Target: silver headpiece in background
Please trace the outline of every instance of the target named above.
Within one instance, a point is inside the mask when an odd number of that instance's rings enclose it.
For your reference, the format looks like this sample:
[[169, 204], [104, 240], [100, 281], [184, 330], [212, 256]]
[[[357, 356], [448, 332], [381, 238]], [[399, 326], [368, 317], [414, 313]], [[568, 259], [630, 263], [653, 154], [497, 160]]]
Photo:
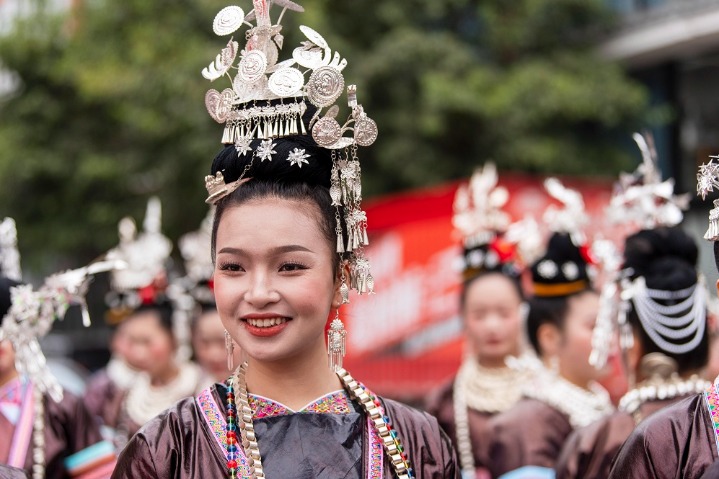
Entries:
[[6, 217], [0, 224], [0, 274], [15, 281], [20, 281], [22, 277], [20, 262], [20, 255], [17, 246], [17, 231], [15, 222], [12, 218]]
[[33, 290], [32, 285], [20, 285], [11, 288], [11, 307], [3, 319], [0, 328], [0, 340], [8, 339], [14, 347], [18, 372], [28, 377], [41, 392], [46, 392], [56, 401], [62, 400], [62, 389], [56, 379], [47, 366], [45, 357], [40, 347], [39, 340], [47, 334], [56, 320], [63, 318], [70, 305], [80, 305], [82, 309], [83, 324], [88, 327], [90, 323], [85, 297], [89, 283], [93, 275], [124, 266], [121, 262], [105, 260], [93, 263], [85, 267], [49, 276], [38, 290]]
[[650, 229], [662, 226], [677, 226], [683, 219], [683, 210], [688, 209], [689, 195], [674, 195], [674, 179], [670, 178], [665, 181], [661, 182], [661, 173], [658, 168], [656, 151], [654, 147], [653, 138], [649, 135], [643, 136], [635, 132], [633, 138], [637, 144], [642, 154], [642, 162], [633, 174], [622, 173], [617, 183], [608, 208], [609, 219], [616, 223], [631, 225], [638, 229]]

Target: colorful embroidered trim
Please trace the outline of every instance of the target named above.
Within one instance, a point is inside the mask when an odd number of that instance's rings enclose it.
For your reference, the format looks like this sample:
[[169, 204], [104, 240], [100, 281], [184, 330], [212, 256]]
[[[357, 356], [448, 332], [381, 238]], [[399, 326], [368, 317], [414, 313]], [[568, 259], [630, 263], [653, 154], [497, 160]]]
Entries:
[[704, 393], [704, 396], [712, 424], [715, 437], [715, 446], [716, 444], [718, 455], [719, 453], [719, 395], [717, 392], [716, 384], [712, 384]]
[[319, 399], [302, 410], [301, 412], [338, 414], [349, 414], [353, 411], [349, 404], [349, 399], [347, 395], [344, 391], [338, 391], [338, 392], [325, 396]]
[[368, 415], [367, 420], [367, 426], [369, 433], [368, 461], [367, 464], [367, 479], [382, 479], [383, 475], [383, 449], [382, 442], [376, 430], [373, 426], [371, 418]]
[[[349, 399], [345, 391], [336, 391], [320, 398], [296, 412], [301, 413], [338, 414], [348, 414], [353, 411], [349, 404]], [[248, 394], [250, 407], [253, 411], [253, 417], [259, 419], [270, 417], [293, 414], [295, 412], [282, 404], [261, 396], [256, 396]]]
[[[215, 401], [210, 388], [206, 388], [196, 397], [196, 401], [204, 419], [219, 447], [223, 458], [226, 458], [226, 446], [225, 442], [226, 426], [226, 420], [220, 409]], [[242, 448], [238, 448], [236, 461], [238, 465], [239, 478], [246, 479], [250, 477], [248, 464]]]

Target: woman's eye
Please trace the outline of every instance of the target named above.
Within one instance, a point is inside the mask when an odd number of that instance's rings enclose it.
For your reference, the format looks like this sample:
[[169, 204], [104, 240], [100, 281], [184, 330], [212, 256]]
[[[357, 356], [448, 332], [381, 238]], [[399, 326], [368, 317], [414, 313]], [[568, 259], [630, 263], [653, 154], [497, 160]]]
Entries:
[[222, 271], [238, 272], [242, 271], [242, 267], [238, 264], [234, 263], [224, 263], [220, 265], [219, 269]]
[[297, 271], [306, 269], [308, 268], [304, 265], [297, 263], [285, 263], [280, 266], [280, 271], [290, 272], [293, 271]]

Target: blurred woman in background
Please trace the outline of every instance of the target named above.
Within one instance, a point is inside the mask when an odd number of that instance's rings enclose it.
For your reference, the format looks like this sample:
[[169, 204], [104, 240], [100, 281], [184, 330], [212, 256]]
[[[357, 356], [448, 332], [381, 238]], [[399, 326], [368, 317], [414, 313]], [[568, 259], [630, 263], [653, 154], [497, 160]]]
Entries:
[[[63, 317], [70, 303], [84, 303], [84, 299], [78, 291], [83, 291], [89, 276], [87, 268], [48, 277], [40, 289], [34, 291], [32, 286], [20, 284], [19, 256], [16, 251], [7, 251], [5, 242], [0, 249], [0, 464], [23, 470], [33, 479], [68, 479], [86, 471], [98, 479], [108, 477], [114, 466], [115, 455], [111, 444], [102, 442], [99, 427], [81, 400], [62, 388], [47, 366], [46, 359], [37, 341], [49, 332], [54, 321]], [[14, 222], [7, 217], [0, 225], [0, 231], [7, 233], [9, 227], [16, 236]], [[7, 255], [13, 256], [17, 262], [9, 261]], [[14, 249], [14, 238], [10, 249]]]
[[523, 352], [523, 330], [526, 311], [520, 281], [522, 271], [516, 244], [509, 242], [505, 234], [509, 226], [509, 216], [500, 209], [507, 200], [505, 188], [497, 187], [497, 174], [493, 164], [488, 164], [475, 172], [467, 186], [461, 186], [456, 195], [454, 224], [463, 239], [464, 249], [462, 260], [462, 287], [460, 295], [460, 314], [464, 328], [466, 358], [454, 379], [434, 393], [426, 405], [426, 410], [438, 418], [440, 424], [453, 441], [459, 453], [464, 478], [487, 478], [486, 462], [487, 422], [492, 416], [508, 409], [520, 398], [521, 384], [528, 378], [526, 370], [519, 367], [510, 368], [506, 361], [510, 358], [518, 358]]
[[[557, 478], [607, 478], [616, 453], [635, 427], [661, 408], [703, 391], [711, 384], [700, 377], [708, 361], [710, 346], [710, 330], [708, 326], [706, 292], [697, 270], [698, 250], [695, 241], [677, 226], [683, 219], [681, 208], [685, 202], [681, 197], [666, 193], [674, 191], [671, 179], [662, 182], [650, 144], [651, 137], [634, 136], [644, 155], [643, 163], [633, 175], [623, 175], [615, 190], [608, 212], [615, 223], [621, 223], [641, 230], [625, 238], [622, 257], [613, 250], [609, 259], [617, 273], [608, 279], [602, 290], [602, 322], [594, 331], [595, 358], [600, 365], [619, 332], [622, 356], [630, 389], [620, 400], [618, 411], [589, 426], [576, 430], [566, 442], [556, 468]], [[646, 471], [632, 471], [632, 475], [644, 475]]]
[[[663, 227], [637, 233], [627, 238], [625, 243], [623, 268], [626, 273], [624, 296], [628, 303], [627, 320], [633, 336], [633, 346], [626, 353], [634, 387], [621, 399], [617, 412], [593, 424], [574, 432], [565, 445], [556, 469], [558, 478], [606, 478], [613, 459], [620, 447], [635, 427], [651, 414], [668, 405], [705, 390], [709, 384], [698, 375], [708, 360], [709, 342], [706, 326], [705, 289], [699, 282], [696, 267], [698, 250], [694, 241], [678, 227], [670, 228]], [[683, 324], [692, 326], [681, 339], [662, 338], [662, 324], [671, 323], [671, 318], [688, 314]], [[667, 315], [671, 304], [680, 304], [671, 315]], [[664, 299], [657, 297], [660, 290]], [[665, 301], [674, 296], [674, 301]]]
[[603, 376], [603, 372], [596, 370], [589, 362], [592, 334], [598, 311], [599, 296], [592, 288], [588, 268], [588, 248], [579, 228], [583, 207], [581, 196], [552, 179], [544, 183], [551, 195], [564, 203], [564, 211], [555, 211], [552, 206], [545, 215], [545, 221], [557, 230], [550, 238], [545, 255], [531, 266], [533, 295], [530, 299], [527, 323], [528, 338], [543, 363], [521, 387], [522, 399], [511, 408], [491, 420], [487, 451], [492, 478], [511, 472], [513, 477], [552, 477], [554, 465], [564, 441], [571, 431], [599, 419], [613, 410], [608, 393], [596, 381]]
[[168, 296], [168, 281], [164, 266], [173, 245], [160, 233], [160, 220], [161, 214], [159, 201], [153, 198], [149, 201], [142, 232], [137, 234], [134, 221], [127, 217], [120, 222], [120, 244], [107, 254], [108, 258], [125, 262], [126, 268], [113, 272], [111, 285], [114, 291], [108, 296], [112, 316], [121, 318], [123, 335], [126, 341], [126, 354], [127, 362], [137, 368], [139, 373], [126, 390], [116, 389], [113, 394], [105, 393], [106, 401], [103, 405], [101, 414], [104, 424], [114, 429], [114, 442], [119, 449], [146, 422], [181, 399], [193, 395], [201, 383], [201, 374], [198, 365], [183, 359], [178, 353], [180, 343], [177, 332], [179, 317], [177, 307]]
[[[612, 466], [609, 477], [614, 478], [653, 476], [664, 477], [700, 477], [718, 458], [719, 421], [716, 416], [719, 403], [716, 378], [702, 393], [692, 394], [656, 412], [640, 422], [621, 447]], [[662, 252], [666, 246], [663, 242], [658, 246], [648, 238], [638, 237], [637, 242], [639, 264], [634, 267], [648, 275], [644, 282], [636, 283], [641, 277], [634, 280], [631, 297], [643, 327], [655, 346], [651, 350], [667, 351], [680, 356], [681, 361], [675, 360], [680, 374], [687, 376], [698, 371], [708, 358], [708, 338], [706, 332], [706, 303], [703, 288], [695, 273], [686, 267], [677, 268], [676, 261], [682, 259], [691, 264], [696, 262], [695, 249], [685, 243], [681, 250], [654, 265], [645, 265], [643, 261], [650, 245]], [[712, 161], [699, 169], [697, 190], [704, 196], [719, 185], [719, 166]], [[719, 270], [719, 202], [715, 201], [715, 208], [711, 210], [709, 228], [704, 238], [714, 242], [714, 260]], [[671, 287], [683, 289], [672, 292]], [[671, 271], [666, 268], [675, 262]]]

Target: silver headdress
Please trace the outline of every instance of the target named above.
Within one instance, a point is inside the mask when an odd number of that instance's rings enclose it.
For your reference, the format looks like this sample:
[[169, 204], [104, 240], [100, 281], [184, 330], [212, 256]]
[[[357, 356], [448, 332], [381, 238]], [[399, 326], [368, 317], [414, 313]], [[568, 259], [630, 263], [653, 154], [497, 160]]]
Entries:
[[[209, 196], [206, 202], [214, 204], [252, 177], [250, 169], [254, 161], [287, 161], [299, 168], [313, 160], [304, 149], [296, 148], [285, 158], [278, 160], [273, 139], [309, 134], [320, 147], [331, 150], [332, 166], [330, 181], [330, 194], [337, 218], [337, 252], [341, 255], [348, 253], [351, 274], [350, 285], [360, 293], [373, 292], [374, 280], [369, 271], [369, 263], [362, 253], [362, 247], [368, 244], [365, 213], [361, 207], [361, 170], [357, 155], [357, 146], [370, 146], [378, 136], [377, 124], [367, 116], [357, 99], [356, 85], [347, 86], [347, 103], [351, 113], [343, 123], [339, 123], [339, 106], [335, 103], [346, 88], [342, 72], [348, 63], [337, 51], [333, 52], [321, 34], [306, 26], [299, 27], [307, 40], [293, 50], [291, 58], [279, 62], [279, 51], [284, 45], [280, 22], [286, 10], [303, 11], [301, 6], [289, 0], [253, 0], [253, 10], [247, 15], [239, 6], [230, 6], [221, 10], [214, 19], [213, 30], [219, 36], [231, 35], [244, 25], [251, 27], [245, 33], [245, 48], [232, 38], [209, 66], [201, 72], [210, 82], [225, 76], [232, 85], [221, 92], [214, 89], [207, 91], [205, 102], [209, 114], [217, 122], [225, 125], [221, 143], [235, 146], [238, 156], [250, 155], [250, 162], [237, 180], [226, 183], [222, 171], [204, 177]], [[317, 110], [306, 125], [303, 115], [311, 107]], [[274, 22], [270, 14], [272, 6], [282, 7], [279, 15]], [[341, 217], [346, 226], [346, 235], [339, 225]]]
[[674, 179], [670, 178], [662, 182], [652, 137], [648, 135], [645, 137], [635, 132], [633, 138], [642, 152], [642, 162], [633, 174], [622, 173], [613, 193], [608, 210], [608, 215], [611, 220], [617, 223], [635, 225], [639, 229], [650, 229], [660, 226], [676, 226], [684, 219], [682, 211], [688, 209], [689, 195], [674, 195]]
[[[631, 328], [626, 321], [626, 310], [620, 314], [619, 308], [624, 306], [619, 297], [619, 282], [622, 260], [621, 256], [613, 242], [605, 239], [596, 239], [592, 245], [592, 255], [600, 265], [604, 272], [605, 280], [600, 293], [599, 308], [595, 325], [593, 329], [592, 342], [592, 351], [590, 355], [589, 362], [598, 369], [602, 369], [606, 365], [612, 344], [612, 340], [619, 329], [620, 335], [620, 345], [623, 350], [628, 350], [633, 343], [633, 338]], [[619, 323], [617, 318], [622, 319]]]
[[62, 400], [62, 390], [55, 378], [47, 367], [45, 358], [38, 341], [49, 332], [55, 320], [62, 319], [70, 305], [81, 305], [84, 326], [89, 326], [90, 320], [85, 300], [88, 286], [93, 275], [123, 266], [121, 262], [113, 261], [101, 261], [82, 268], [53, 275], [47, 278], [42, 286], [36, 291], [29, 285], [21, 285], [11, 288], [11, 308], [3, 318], [0, 330], [0, 340], [7, 339], [14, 345], [18, 372], [29, 377], [33, 383], [42, 392], [47, 392], [56, 401]]
[[[313, 138], [322, 148], [343, 149], [353, 145], [370, 146], [377, 138], [377, 125], [365, 114], [361, 105], [357, 104], [356, 87], [350, 84], [347, 89], [349, 106], [353, 111], [343, 126], [336, 120], [339, 110], [335, 103], [344, 90], [345, 82], [342, 72], [348, 63], [337, 51], [333, 52], [324, 38], [308, 26], [299, 27], [307, 40], [293, 50], [292, 58], [277, 62], [283, 43], [281, 20], [286, 10], [305, 11], [302, 7], [288, 0], [253, 0], [254, 9], [246, 17], [242, 8], [235, 6], [224, 7], [215, 18], [212, 29], [219, 36], [230, 35], [246, 24], [251, 28], [245, 33], [246, 43], [244, 49], [232, 37], [210, 66], [202, 70], [202, 75], [211, 82], [226, 75], [232, 86], [220, 92], [211, 88], [204, 97], [208, 112], [214, 120], [225, 125], [222, 144], [235, 144], [242, 155], [250, 149], [249, 144], [252, 139], [268, 140], [311, 132]], [[272, 159], [272, 141], [262, 143], [261, 150], [256, 152], [263, 161]], [[307, 109], [305, 99], [318, 109], [307, 127], [302, 120], [302, 115]], [[270, 12], [272, 5], [283, 7], [276, 24], [272, 22]], [[299, 153], [292, 160], [300, 167], [304, 160]], [[321, 110], [329, 107], [327, 113], [320, 119]], [[277, 104], [256, 103], [279, 100]], [[235, 66], [238, 53], [240, 58]]]
[[465, 279], [469, 279], [481, 271], [502, 269], [505, 273], [517, 276], [521, 273], [521, 269], [535, 252], [538, 235], [538, 224], [530, 217], [511, 224], [511, 217], [503, 210], [510, 198], [507, 189], [498, 185], [498, 175], [495, 165], [490, 162], [475, 170], [467, 184], [460, 185], [455, 194], [453, 221], [455, 235], [462, 241], [464, 252], [459, 265]]
[[20, 264], [20, 255], [17, 246], [17, 231], [15, 222], [12, 218], [6, 217], [0, 224], [0, 272], [3, 276], [16, 281], [20, 281], [22, 276]]
[[[644, 277], [629, 278], [635, 273], [622, 269], [622, 258], [613, 245], [608, 244], [602, 257], [605, 264], [606, 278], [601, 292], [599, 313], [593, 336], [592, 364], [601, 368], [605, 363], [614, 333], [619, 332], [619, 346], [623, 353], [632, 348], [634, 339], [631, 326], [627, 320], [627, 313], [633, 307], [645, 332], [659, 348], [670, 354], [683, 354], [695, 348], [704, 335], [706, 295], [699, 283], [683, 291], [664, 291], [651, 289], [646, 286]], [[670, 178], [662, 183], [652, 137], [636, 133], [632, 136], [642, 153], [642, 162], [633, 174], [622, 173], [616, 187], [606, 214], [615, 222], [631, 226], [637, 230], [677, 226], [683, 219], [683, 212], [688, 206], [688, 195], [674, 195], [674, 180]], [[668, 300], [676, 301], [674, 305], [663, 304]]]
[[508, 203], [509, 195], [505, 187], [498, 186], [498, 175], [494, 163], [486, 163], [483, 168], [475, 170], [468, 183], [460, 186], [455, 194], [454, 205], [453, 226], [462, 239], [466, 248], [470, 248], [488, 243], [500, 233], [505, 232], [509, 226], [511, 219], [509, 215], [501, 209]]
[[143, 299], [140, 295], [140, 289], [151, 287], [160, 277], [164, 281], [166, 263], [172, 249], [172, 242], [161, 233], [161, 205], [158, 198], [152, 197], [148, 203], [142, 231], [138, 234], [136, 224], [132, 218], [126, 217], [121, 220], [118, 228], [120, 241], [119, 245], [107, 252], [106, 257], [110, 260], [120, 260], [128, 266], [121, 270], [113, 271], [111, 282], [113, 292], [108, 297], [108, 305], [117, 312], [121, 310], [131, 310], [141, 305]]
[[[76, 304], [81, 306], [84, 326], [88, 326], [90, 322], [85, 299], [89, 282], [94, 274], [122, 267], [122, 263], [114, 261], [100, 261], [79, 269], [53, 275], [47, 278], [42, 286], [36, 291], [29, 285], [20, 285], [10, 288], [11, 305], [0, 322], [0, 341], [9, 340], [15, 352], [15, 366], [19, 374], [28, 378], [32, 387], [33, 415], [34, 413], [32, 443], [33, 479], [45, 478], [44, 394], [48, 394], [56, 403], [63, 399], [63, 390], [47, 365], [46, 358], [40, 346], [39, 340], [49, 332], [54, 322], [62, 319], [70, 305]], [[1, 261], [5, 265], [5, 255], [9, 254], [12, 259], [10, 273], [19, 272], [19, 254], [14, 246], [16, 235], [14, 221], [7, 219], [2, 223], [4, 240], [12, 237], [12, 241], [4, 241]], [[20, 281], [19, 275], [9, 279]]]
[[562, 203], [561, 208], [551, 205], [545, 210], [543, 217], [544, 222], [548, 225], [551, 231], [559, 233], [566, 233], [570, 235], [575, 245], [579, 246], [585, 242], [583, 228], [587, 225], [589, 221], [582, 195], [575, 190], [565, 187], [560, 180], [553, 178], [547, 178], [544, 182], [545, 189], [551, 197]]
[[[715, 188], [719, 188], [719, 165], [713, 161], [718, 160], [719, 156], [710, 156], [710, 161], [700, 166], [697, 176], [697, 194], [701, 196], [704, 201], [708, 193], [713, 193]], [[710, 211], [709, 218], [709, 227], [703, 238], [711, 241], [715, 241], [719, 240], [719, 198], [713, 201], [714, 208]]]
[[[631, 301], [644, 330], [654, 343], [662, 350], [671, 354], [685, 354], [696, 348], [704, 336], [706, 325], [706, 290], [703, 277], [699, 275], [698, 282], [688, 288], [677, 291], [670, 291], [650, 289], [646, 285], [644, 277], [639, 277], [633, 280], [622, 279], [621, 298], [624, 303]], [[669, 300], [676, 303], [668, 306], [662, 303]], [[628, 304], [619, 311], [628, 310]]]
[[200, 228], [196, 231], [186, 234], [179, 239], [178, 243], [180, 251], [185, 261], [186, 282], [185, 287], [194, 299], [203, 303], [209, 303], [214, 302], [214, 296], [208, 284], [213, 276], [214, 270], [211, 254], [211, 244], [212, 226], [214, 215], [214, 207], [212, 207], [202, 222]]

